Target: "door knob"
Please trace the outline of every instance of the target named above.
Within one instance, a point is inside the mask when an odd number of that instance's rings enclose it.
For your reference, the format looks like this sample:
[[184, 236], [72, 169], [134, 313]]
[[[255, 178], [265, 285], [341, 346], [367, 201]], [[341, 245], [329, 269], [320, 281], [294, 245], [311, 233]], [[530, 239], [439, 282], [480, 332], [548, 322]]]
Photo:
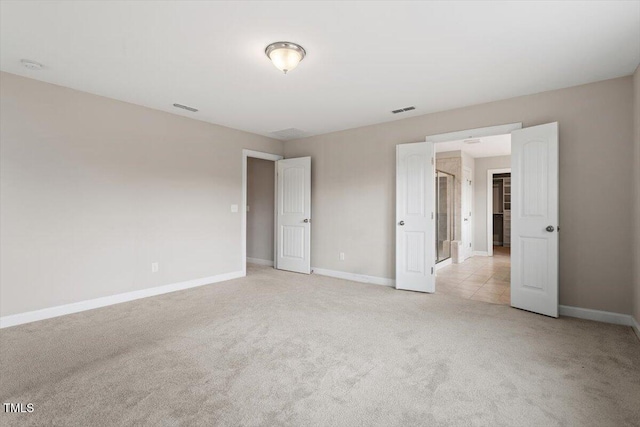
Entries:
[[303, 222], [305, 223], [309, 223], [310, 221], [310, 219], [304, 219]]
[[550, 225], [546, 227], [546, 231], [551, 232], [552, 232], [556, 229], [551, 225]]
[[464, 221], [468, 221], [468, 218], [464, 218]]
[[399, 224], [400, 226], [404, 226], [405, 224], [405, 222], [404, 221], [400, 221]]

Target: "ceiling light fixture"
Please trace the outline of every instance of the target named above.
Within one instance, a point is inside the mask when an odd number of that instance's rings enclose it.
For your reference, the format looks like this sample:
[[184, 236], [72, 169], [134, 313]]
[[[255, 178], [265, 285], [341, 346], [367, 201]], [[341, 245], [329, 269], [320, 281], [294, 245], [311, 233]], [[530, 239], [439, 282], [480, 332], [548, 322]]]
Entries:
[[481, 142], [482, 141], [478, 138], [474, 139], [467, 139], [463, 141], [466, 144], [476, 144]]
[[295, 43], [289, 42], [276, 42], [269, 45], [265, 49], [265, 53], [273, 63], [275, 67], [287, 74], [287, 72], [292, 70], [303, 60], [306, 55], [305, 49], [301, 46]]

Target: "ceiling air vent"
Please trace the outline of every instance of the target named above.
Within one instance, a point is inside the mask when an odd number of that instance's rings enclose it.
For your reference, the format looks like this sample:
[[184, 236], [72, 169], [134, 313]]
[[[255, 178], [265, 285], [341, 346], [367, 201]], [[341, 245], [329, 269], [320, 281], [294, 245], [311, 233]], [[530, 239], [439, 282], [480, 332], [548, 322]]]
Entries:
[[279, 139], [284, 140], [291, 140], [303, 138], [310, 135], [300, 129], [292, 128], [282, 130], [271, 132], [272, 135]]
[[411, 111], [417, 109], [413, 106], [403, 108], [390, 111], [394, 114], [402, 113], [404, 112]]
[[173, 106], [177, 108], [179, 108], [192, 112], [197, 112], [198, 110], [198, 109], [184, 105], [176, 103], [174, 103]]

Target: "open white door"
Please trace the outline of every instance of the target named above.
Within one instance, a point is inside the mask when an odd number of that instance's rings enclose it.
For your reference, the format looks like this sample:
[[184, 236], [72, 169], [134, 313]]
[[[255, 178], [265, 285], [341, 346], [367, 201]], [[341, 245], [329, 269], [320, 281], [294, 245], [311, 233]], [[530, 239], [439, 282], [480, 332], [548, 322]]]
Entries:
[[311, 203], [311, 157], [306, 157], [280, 160], [277, 161], [277, 199], [276, 268], [301, 273], [310, 274], [311, 270], [310, 265]]
[[435, 252], [435, 222], [434, 218], [435, 204], [435, 158], [433, 142], [422, 142], [396, 145], [397, 164], [396, 169], [396, 289], [429, 292], [435, 292], [435, 281], [434, 270], [436, 257]]
[[512, 192], [511, 214], [512, 218], [511, 247], [511, 305], [514, 307], [558, 318], [558, 264], [559, 246], [558, 225], [559, 221], [558, 192], [558, 123], [551, 123], [512, 131]]

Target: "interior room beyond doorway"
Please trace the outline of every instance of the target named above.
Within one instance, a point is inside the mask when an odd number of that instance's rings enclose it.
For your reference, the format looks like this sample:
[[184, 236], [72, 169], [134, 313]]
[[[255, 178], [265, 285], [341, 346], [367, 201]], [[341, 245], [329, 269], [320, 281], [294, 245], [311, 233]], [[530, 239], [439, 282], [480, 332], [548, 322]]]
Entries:
[[511, 192], [510, 177], [511, 155], [511, 134], [435, 143], [436, 159], [436, 233], [437, 237], [436, 292], [497, 304], [510, 304], [510, 278], [511, 270], [510, 247], [510, 215]]
[[249, 157], [247, 161], [247, 175], [246, 238], [247, 263], [270, 266], [274, 266], [274, 238], [275, 184], [274, 180], [275, 172], [275, 161]]

